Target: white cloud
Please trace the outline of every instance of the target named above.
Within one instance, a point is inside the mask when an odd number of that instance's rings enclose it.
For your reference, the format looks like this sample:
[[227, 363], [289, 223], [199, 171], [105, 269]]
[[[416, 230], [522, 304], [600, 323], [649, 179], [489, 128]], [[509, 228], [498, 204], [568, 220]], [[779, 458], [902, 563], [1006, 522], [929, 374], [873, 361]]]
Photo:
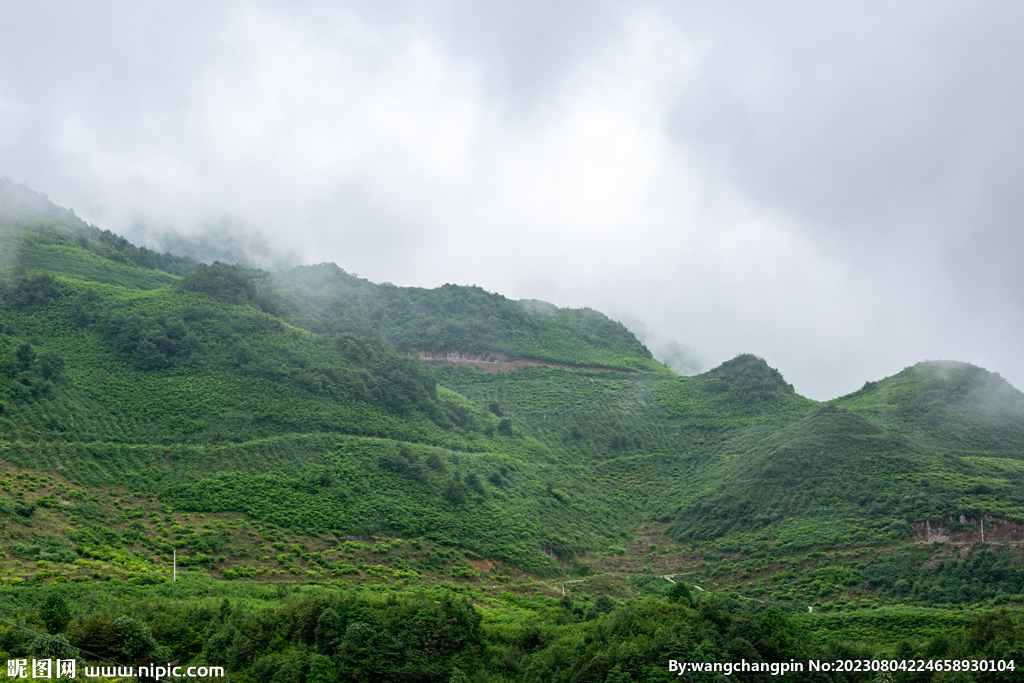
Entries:
[[1022, 135], [1016, 122], [1023, 86], [1022, 10], [993, 3], [866, 4], [843, 6], [791, 2], [769, 8], [609, 3], [209, 3], [152, 8], [116, 2], [85, 8], [77, 3], [22, 6], [0, 28], [0, 59], [20, 67], [0, 72], [0, 173], [29, 184], [105, 227], [128, 233], [142, 225], [192, 230], [245, 226], [310, 262], [330, 260], [372, 279], [428, 286], [454, 281], [572, 306], [588, 306], [642, 321], [652, 339], [681, 341], [715, 363], [745, 350], [763, 355], [803, 392], [826, 399], [925, 358], [951, 357], [984, 364], [1024, 387], [1024, 369], [1012, 341], [1022, 332], [1019, 230]]

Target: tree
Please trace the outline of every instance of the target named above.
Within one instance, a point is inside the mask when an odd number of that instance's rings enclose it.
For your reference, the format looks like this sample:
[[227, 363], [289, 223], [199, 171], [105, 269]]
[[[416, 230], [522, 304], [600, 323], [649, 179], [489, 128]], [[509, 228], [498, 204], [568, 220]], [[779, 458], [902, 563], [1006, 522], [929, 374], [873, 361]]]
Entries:
[[326, 608], [320, 613], [315, 630], [316, 651], [323, 655], [332, 655], [337, 649], [345, 635], [346, 621], [334, 608]]
[[338, 679], [338, 673], [333, 663], [329, 657], [323, 654], [317, 654], [312, 657], [310, 667], [309, 675], [306, 680], [307, 683], [337, 683]]
[[609, 596], [605, 595], [601, 595], [595, 600], [594, 609], [599, 612], [604, 613], [609, 613], [615, 609], [615, 605]]
[[401, 456], [390, 453], [383, 453], [378, 458], [378, 466], [384, 469], [404, 477], [409, 475], [411, 471], [411, 467], [409, 461]]
[[220, 666], [226, 663], [228, 643], [227, 640], [222, 633], [217, 632], [207, 638], [203, 648], [203, 651], [207, 662], [211, 664]]
[[232, 349], [231, 355], [232, 359], [237, 366], [244, 366], [256, 360], [257, 358], [256, 354], [246, 342], [241, 342]]
[[26, 343], [20, 345], [16, 351], [16, 357], [18, 361], [20, 369], [25, 370], [30, 369], [34, 362], [36, 357], [35, 351], [31, 345]]
[[78, 653], [70, 644], [67, 638], [63, 635], [57, 635], [52, 637], [47, 637], [41, 636], [36, 638], [29, 643], [29, 652], [35, 657], [39, 659], [77, 659]]
[[60, 292], [56, 282], [52, 276], [46, 273], [33, 276], [16, 277], [13, 286], [5, 297], [10, 308], [17, 310], [28, 310], [43, 307], [59, 296]]
[[679, 603], [689, 607], [692, 606], [692, 596], [687, 586], [681, 582], [677, 582], [670, 587], [666, 593], [667, 600], [672, 603]]
[[610, 671], [605, 679], [605, 683], [632, 683], [633, 679], [626, 673], [622, 671], [621, 667], [617, 665]]
[[466, 476], [466, 483], [477, 493], [482, 496], [485, 495], [485, 490], [478, 474], [474, 472]]
[[148, 626], [131, 617], [121, 616], [115, 622], [115, 637], [119, 647], [120, 654], [124, 659], [133, 664], [147, 659], [157, 648], [157, 644]]
[[444, 496], [450, 503], [458, 505], [465, 503], [466, 497], [464, 488], [457, 482], [453, 480], [449, 480], [444, 491]]
[[88, 325], [91, 321], [91, 316], [85, 306], [85, 299], [80, 296], [75, 298], [72, 303], [71, 310], [69, 314], [70, 321], [73, 327], [78, 328]]
[[63, 631], [70, 622], [72, 618], [72, 612], [67, 602], [61, 594], [56, 592], [51, 592], [44, 601], [41, 612], [43, 620], [49, 632], [54, 634]]
[[136, 368], [140, 370], [156, 370], [165, 368], [168, 364], [166, 357], [160, 351], [154, 343], [147, 339], [143, 338], [138, 343], [132, 357], [133, 363]]
[[48, 351], [43, 353], [39, 358], [39, 370], [41, 375], [48, 380], [58, 378], [63, 371], [65, 364], [64, 360], [56, 354]]
[[210, 265], [200, 264], [190, 273], [183, 278], [180, 287], [184, 290], [205, 293], [220, 299], [233, 303], [245, 303], [254, 299], [256, 294], [255, 287], [237, 267], [224, 264], [220, 262], [215, 262]]

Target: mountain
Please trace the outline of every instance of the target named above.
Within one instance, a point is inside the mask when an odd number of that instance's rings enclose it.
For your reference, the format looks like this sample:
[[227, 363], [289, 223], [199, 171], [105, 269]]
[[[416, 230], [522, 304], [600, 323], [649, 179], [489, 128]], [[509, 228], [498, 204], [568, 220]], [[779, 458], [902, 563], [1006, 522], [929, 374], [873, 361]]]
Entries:
[[[647, 369], [671, 376], [626, 329], [596, 312], [559, 309], [536, 302], [526, 305], [475, 288], [401, 289], [367, 283], [330, 264], [273, 275], [215, 263], [208, 265], [154, 254], [51, 208], [40, 213], [11, 212], [2, 234], [17, 260], [0, 286], [3, 308], [0, 352], [7, 381], [0, 388], [0, 437], [12, 445], [5, 459], [17, 467], [46, 467], [51, 446], [65, 453], [56, 471], [73, 483], [149, 492], [184, 509], [244, 511], [257, 518], [312, 533], [336, 530], [352, 536], [382, 526], [400, 534], [463, 544], [497, 558], [545, 572], [557, 567], [547, 553], [553, 548], [570, 555], [606, 545], [606, 534], [587, 521], [588, 495], [567, 512], [538, 461], [553, 458], [545, 445], [518, 435], [510, 421], [439, 386], [433, 373], [395, 347], [437, 348], [443, 342], [471, 351], [490, 347], [541, 362]], [[432, 315], [443, 323], [437, 337], [424, 320]], [[23, 264], [56, 264], [54, 271], [31, 269]], [[161, 268], [188, 271], [181, 278]], [[561, 521], [572, 516], [568, 535]], [[480, 326], [492, 331], [474, 337]]]
[[328, 334], [373, 329], [400, 351], [425, 352], [456, 351], [473, 355], [487, 353], [581, 367], [590, 366], [614, 369], [674, 374], [653, 358], [649, 350], [621, 324], [592, 309], [565, 309], [537, 300], [513, 301], [481, 289], [448, 284], [432, 290], [373, 283], [349, 274], [333, 263], [297, 268], [268, 277], [267, 287], [277, 312], [306, 329]]
[[872, 420], [888, 429], [905, 434], [922, 443], [944, 448], [1016, 457], [1024, 452], [1024, 395], [999, 375], [969, 364], [955, 361], [930, 361], [916, 364], [891, 377], [875, 382], [867, 382], [860, 391], [838, 399], [836, 403]]
[[[372, 283], [329, 263], [271, 272], [152, 251], [87, 223], [26, 187], [0, 183], [0, 568], [12, 610], [37, 599], [12, 587], [55, 582], [82, 615], [70, 632], [79, 646], [132, 641], [109, 613], [88, 605], [96, 580], [127, 582], [173, 601], [175, 616], [166, 623], [139, 600], [145, 623], [181, 660], [232, 663], [255, 680], [284, 681], [293, 656], [296, 683], [312, 680], [312, 652], [333, 656], [336, 676], [358, 677], [357, 646], [424, 667], [418, 631], [396, 615], [458, 625], [466, 640], [493, 648], [446, 651], [444, 676], [460, 665], [505, 680], [551, 677], [564, 664], [580, 680], [608, 680], [637, 647], [651, 660], [629, 675], [638, 680], [671, 653], [650, 643], [671, 622], [728, 638], [715, 653], [765, 659], [804, 655], [797, 632], [851, 642], [868, 637], [895, 647], [902, 634], [914, 639], [904, 654], [1010, 652], [1024, 637], [1017, 616], [946, 646], [933, 639], [947, 630], [964, 634], [981, 622], [961, 612], [1024, 604], [1024, 396], [994, 373], [964, 363], [927, 361], [825, 404], [802, 397], [767, 360], [745, 353], [697, 376], [677, 377], [626, 328], [597, 311], [508, 299], [475, 286], [407, 287]], [[164, 591], [174, 559], [203, 596], [217, 594], [305, 626], [286, 635], [232, 610]], [[281, 615], [269, 592], [285, 598], [296, 582], [310, 585]], [[271, 640], [246, 648], [273, 630], [291, 654], [274, 654]], [[624, 649], [605, 663], [599, 650], [610, 638]], [[29, 646], [3, 630], [0, 651]], [[451, 601], [445, 591], [472, 595], [476, 608]], [[241, 581], [278, 584], [279, 588], [226, 586]], [[473, 625], [481, 610], [492, 626]]]

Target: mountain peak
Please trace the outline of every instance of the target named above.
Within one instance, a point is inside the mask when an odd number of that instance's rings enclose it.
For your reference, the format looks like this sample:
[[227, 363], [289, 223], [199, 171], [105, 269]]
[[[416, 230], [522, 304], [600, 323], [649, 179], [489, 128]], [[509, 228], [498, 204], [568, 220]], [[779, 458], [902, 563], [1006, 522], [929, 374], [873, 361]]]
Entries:
[[861, 390], [839, 400], [839, 404], [879, 422], [889, 429], [906, 434], [922, 442], [946, 447], [1019, 452], [1024, 443], [1024, 395], [998, 374], [968, 363], [954, 360], [922, 361], [882, 380], [867, 382]]
[[769, 366], [763, 358], [749, 353], [741, 354], [704, 374], [708, 379], [706, 389], [715, 392], [727, 393], [729, 401], [745, 403], [774, 399], [787, 394], [795, 394], [793, 386], [787, 382], [778, 370]]

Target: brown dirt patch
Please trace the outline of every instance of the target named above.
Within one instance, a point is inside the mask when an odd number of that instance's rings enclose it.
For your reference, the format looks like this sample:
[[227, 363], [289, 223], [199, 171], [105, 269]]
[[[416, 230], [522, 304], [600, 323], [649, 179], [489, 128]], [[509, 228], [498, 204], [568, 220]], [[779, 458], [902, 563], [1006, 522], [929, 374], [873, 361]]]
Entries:
[[595, 366], [576, 366], [532, 359], [512, 357], [496, 352], [466, 352], [452, 349], [436, 352], [414, 349], [403, 349], [398, 352], [404, 356], [417, 358], [424, 364], [433, 366], [450, 365], [466, 365], [485, 372], [495, 374], [500, 372], [506, 374], [530, 367], [556, 368], [577, 370], [582, 369], [594, 372], [615, 372], [623, 374], [637, 374], [631, 371]]
[[490, 571], [495, 565], [489, 559], [485, 558], [480, 560], [467, 560], [473, 567], [479, 571], [484, 572]]
[[933, 524], [927, 520], [912, 523], [917, 539], [923, 542], [944, 542], [967, 545], [975, 543], [1007, 543], [1015, 545], [1024, 543], [1024, 524], [986, 515], [983, 519], [974, 519], [961, 516], [957, 521], [957, 528], [952, 529], [946, 523]]

